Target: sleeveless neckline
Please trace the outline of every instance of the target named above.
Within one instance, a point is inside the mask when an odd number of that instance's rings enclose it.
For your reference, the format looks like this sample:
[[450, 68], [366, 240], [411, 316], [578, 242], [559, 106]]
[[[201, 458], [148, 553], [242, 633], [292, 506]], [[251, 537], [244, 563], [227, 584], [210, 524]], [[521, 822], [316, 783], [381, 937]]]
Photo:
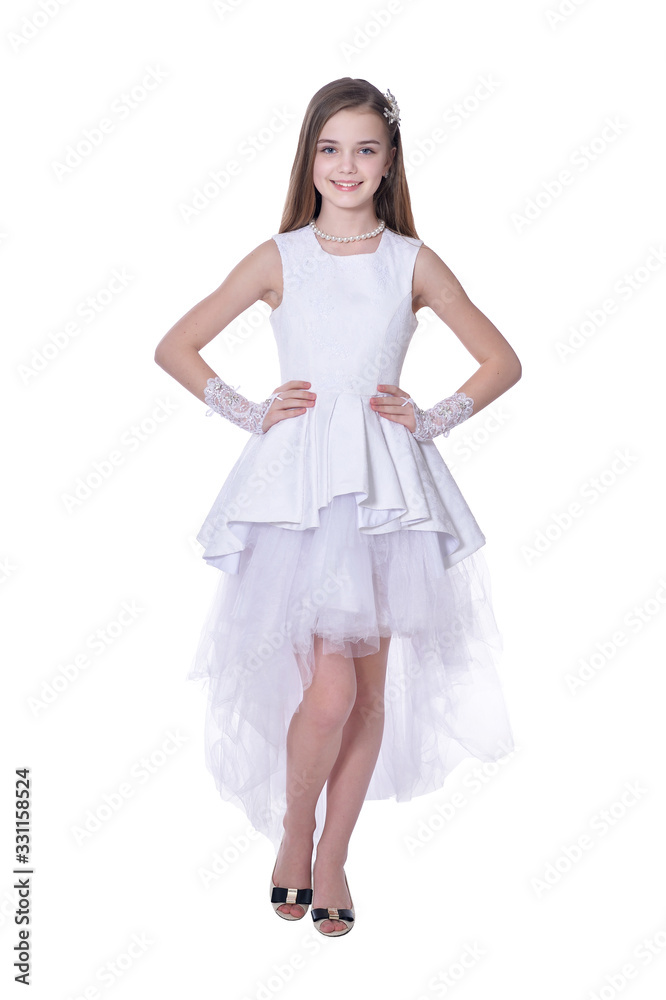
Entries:
[[327, 256], [339, 259], [343, 259], [369, 256], [373, 256], [380, 252], [383, 243], [388, 229], [385, 227], [380, 236], [379, 243], [376, 249], [370, 253], [340, 254], [329, 253], [328, 251], [324, 250], [312, 228], [308, 223], [305, 227], [311, 234], [312, 238], [316, 243], [320, 251]]

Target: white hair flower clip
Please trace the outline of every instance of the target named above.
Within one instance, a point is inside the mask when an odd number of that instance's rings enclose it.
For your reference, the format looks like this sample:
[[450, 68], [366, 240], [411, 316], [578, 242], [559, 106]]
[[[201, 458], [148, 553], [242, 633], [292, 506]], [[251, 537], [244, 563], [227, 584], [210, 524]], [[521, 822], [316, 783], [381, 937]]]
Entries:
[[387, 92], [383, 95], [387, 100], [390, 106], [390, 108], [385, 107], [383, 113], [391, 125], [395, 121], [398, 125], [400, 124], [399, 107], [395, 98], [388, 87]]

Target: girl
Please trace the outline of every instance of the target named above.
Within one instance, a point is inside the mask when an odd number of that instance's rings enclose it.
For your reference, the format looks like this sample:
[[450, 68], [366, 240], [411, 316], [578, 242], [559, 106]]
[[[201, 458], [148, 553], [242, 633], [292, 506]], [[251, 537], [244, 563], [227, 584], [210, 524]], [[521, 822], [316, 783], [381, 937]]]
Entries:
[[[198, 534], [205, 561], [222, 571], [189, 674], [207, 681], [206, 761], [222, 797], [240, 807], [278, 851], [269, 889], [274, 910], [284, 919], [302, 919], [311, 903], [315, 928], [330, 937], [346, 934], [356, 917], [344, 869], [350, 837], [365, 799], [409, 799], [441, 788], [447, 775], [465, 756], [493, 762], [514, 746], [494, 657], [502, 648], [491, 605], [482, 533], [433, 441], [499, 397], [521, 377], [520, 360], [500, 332], [471, 301], [448, 266], [416, 236], [404, 168], [398, 102], [363, 79], [342, 78], [323, 86], [310, 100], [301, 129], [280, 230], [241, 259], [218, 288], [191, 309], [161, 338], [154, 360], [202, 402], [251, 434]], [[200, 350], [257, 299], [268, 303], [279, 355], [282, 383], [262, 402], [252, 402], [230, 387], [201, 359]], [[423, 306], [428, 306], [447, 324], [479, 365], [458, 391], [425, 410], [398, 383], [406, 352]]]

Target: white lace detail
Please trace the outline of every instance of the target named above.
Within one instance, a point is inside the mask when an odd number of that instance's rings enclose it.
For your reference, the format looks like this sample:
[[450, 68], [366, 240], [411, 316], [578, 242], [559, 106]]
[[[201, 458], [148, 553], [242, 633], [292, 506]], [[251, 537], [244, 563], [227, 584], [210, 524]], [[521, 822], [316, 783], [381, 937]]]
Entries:
[[278, 393], [274, 393], [261, 403], [255, 403], [245, 398], [217, 376], [208, 379], [204, 391], [205, 400], [211, 409], [206, 411], [206, 416], [210, 416], [214, 411], [240, 427], [253, 433], [260, 434], [266, 433], [262, 428], [263, 419], [273, 400], [277, 397]]
[[426, 410], [419, 408], [411, 397], [406, 398], [404, 405], [408, 402], [412, 402], [416, 421], [416, 426], [412, 436], [421, 441], [429, 440], [441, 434], [446, 438], [452, 428], [472, 415], [474, 402], [472, 398], [461, 392], [457, 392]]

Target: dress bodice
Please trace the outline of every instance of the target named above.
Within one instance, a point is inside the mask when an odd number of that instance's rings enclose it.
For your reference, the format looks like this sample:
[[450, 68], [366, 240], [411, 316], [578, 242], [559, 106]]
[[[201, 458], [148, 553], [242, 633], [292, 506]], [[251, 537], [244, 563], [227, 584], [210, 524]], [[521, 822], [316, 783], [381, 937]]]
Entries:
[[406, 352], [418, 322], [412, 310], [412, 279], [417, 252], [423, 241], [384, 230], [374, 251], [342, 256], [325, 251], [309, 224], [298, 229], [273, 235], [281, 256], [283, 273], [283, 296], [280, 305], [271, 312], [270, 319], [277, 345], [282, 382], [293, 379], [310, 380], [312, 391], [334, 390], [372, 396], [377, 394], [377, 383], [398, 384]]
[[382, 395], [377, 384], [398, 385], [406, 352], [418, 322], [412, 310], [414, 265], [422, 241], [385, 229], [374, 252], [340, 256], [323, 249], [310, 225], [273, 236], [280, 252], [283, 271], [283, 297], [270, 316], [280, 364], [280, 384], [293, 380], [309, 381], [317, 397], [313, 406], [271, 425], [265, 433], [250, 435], [196, 538], [205, 546], [204, 558], [219, 568], [235, 574], [252, 523], [268, 523], [297, 531], [320, 526], [321, 512], [335, 496], [350, 493], [356, 497], [358, 530], [371, 534], [401, 530], [437, 531], [444, 565], [450, 566], [483, 545], [486, 540], [433, 441], [418, 441], [403, 423], [387, 419], [370, 406], [370, 397]]

